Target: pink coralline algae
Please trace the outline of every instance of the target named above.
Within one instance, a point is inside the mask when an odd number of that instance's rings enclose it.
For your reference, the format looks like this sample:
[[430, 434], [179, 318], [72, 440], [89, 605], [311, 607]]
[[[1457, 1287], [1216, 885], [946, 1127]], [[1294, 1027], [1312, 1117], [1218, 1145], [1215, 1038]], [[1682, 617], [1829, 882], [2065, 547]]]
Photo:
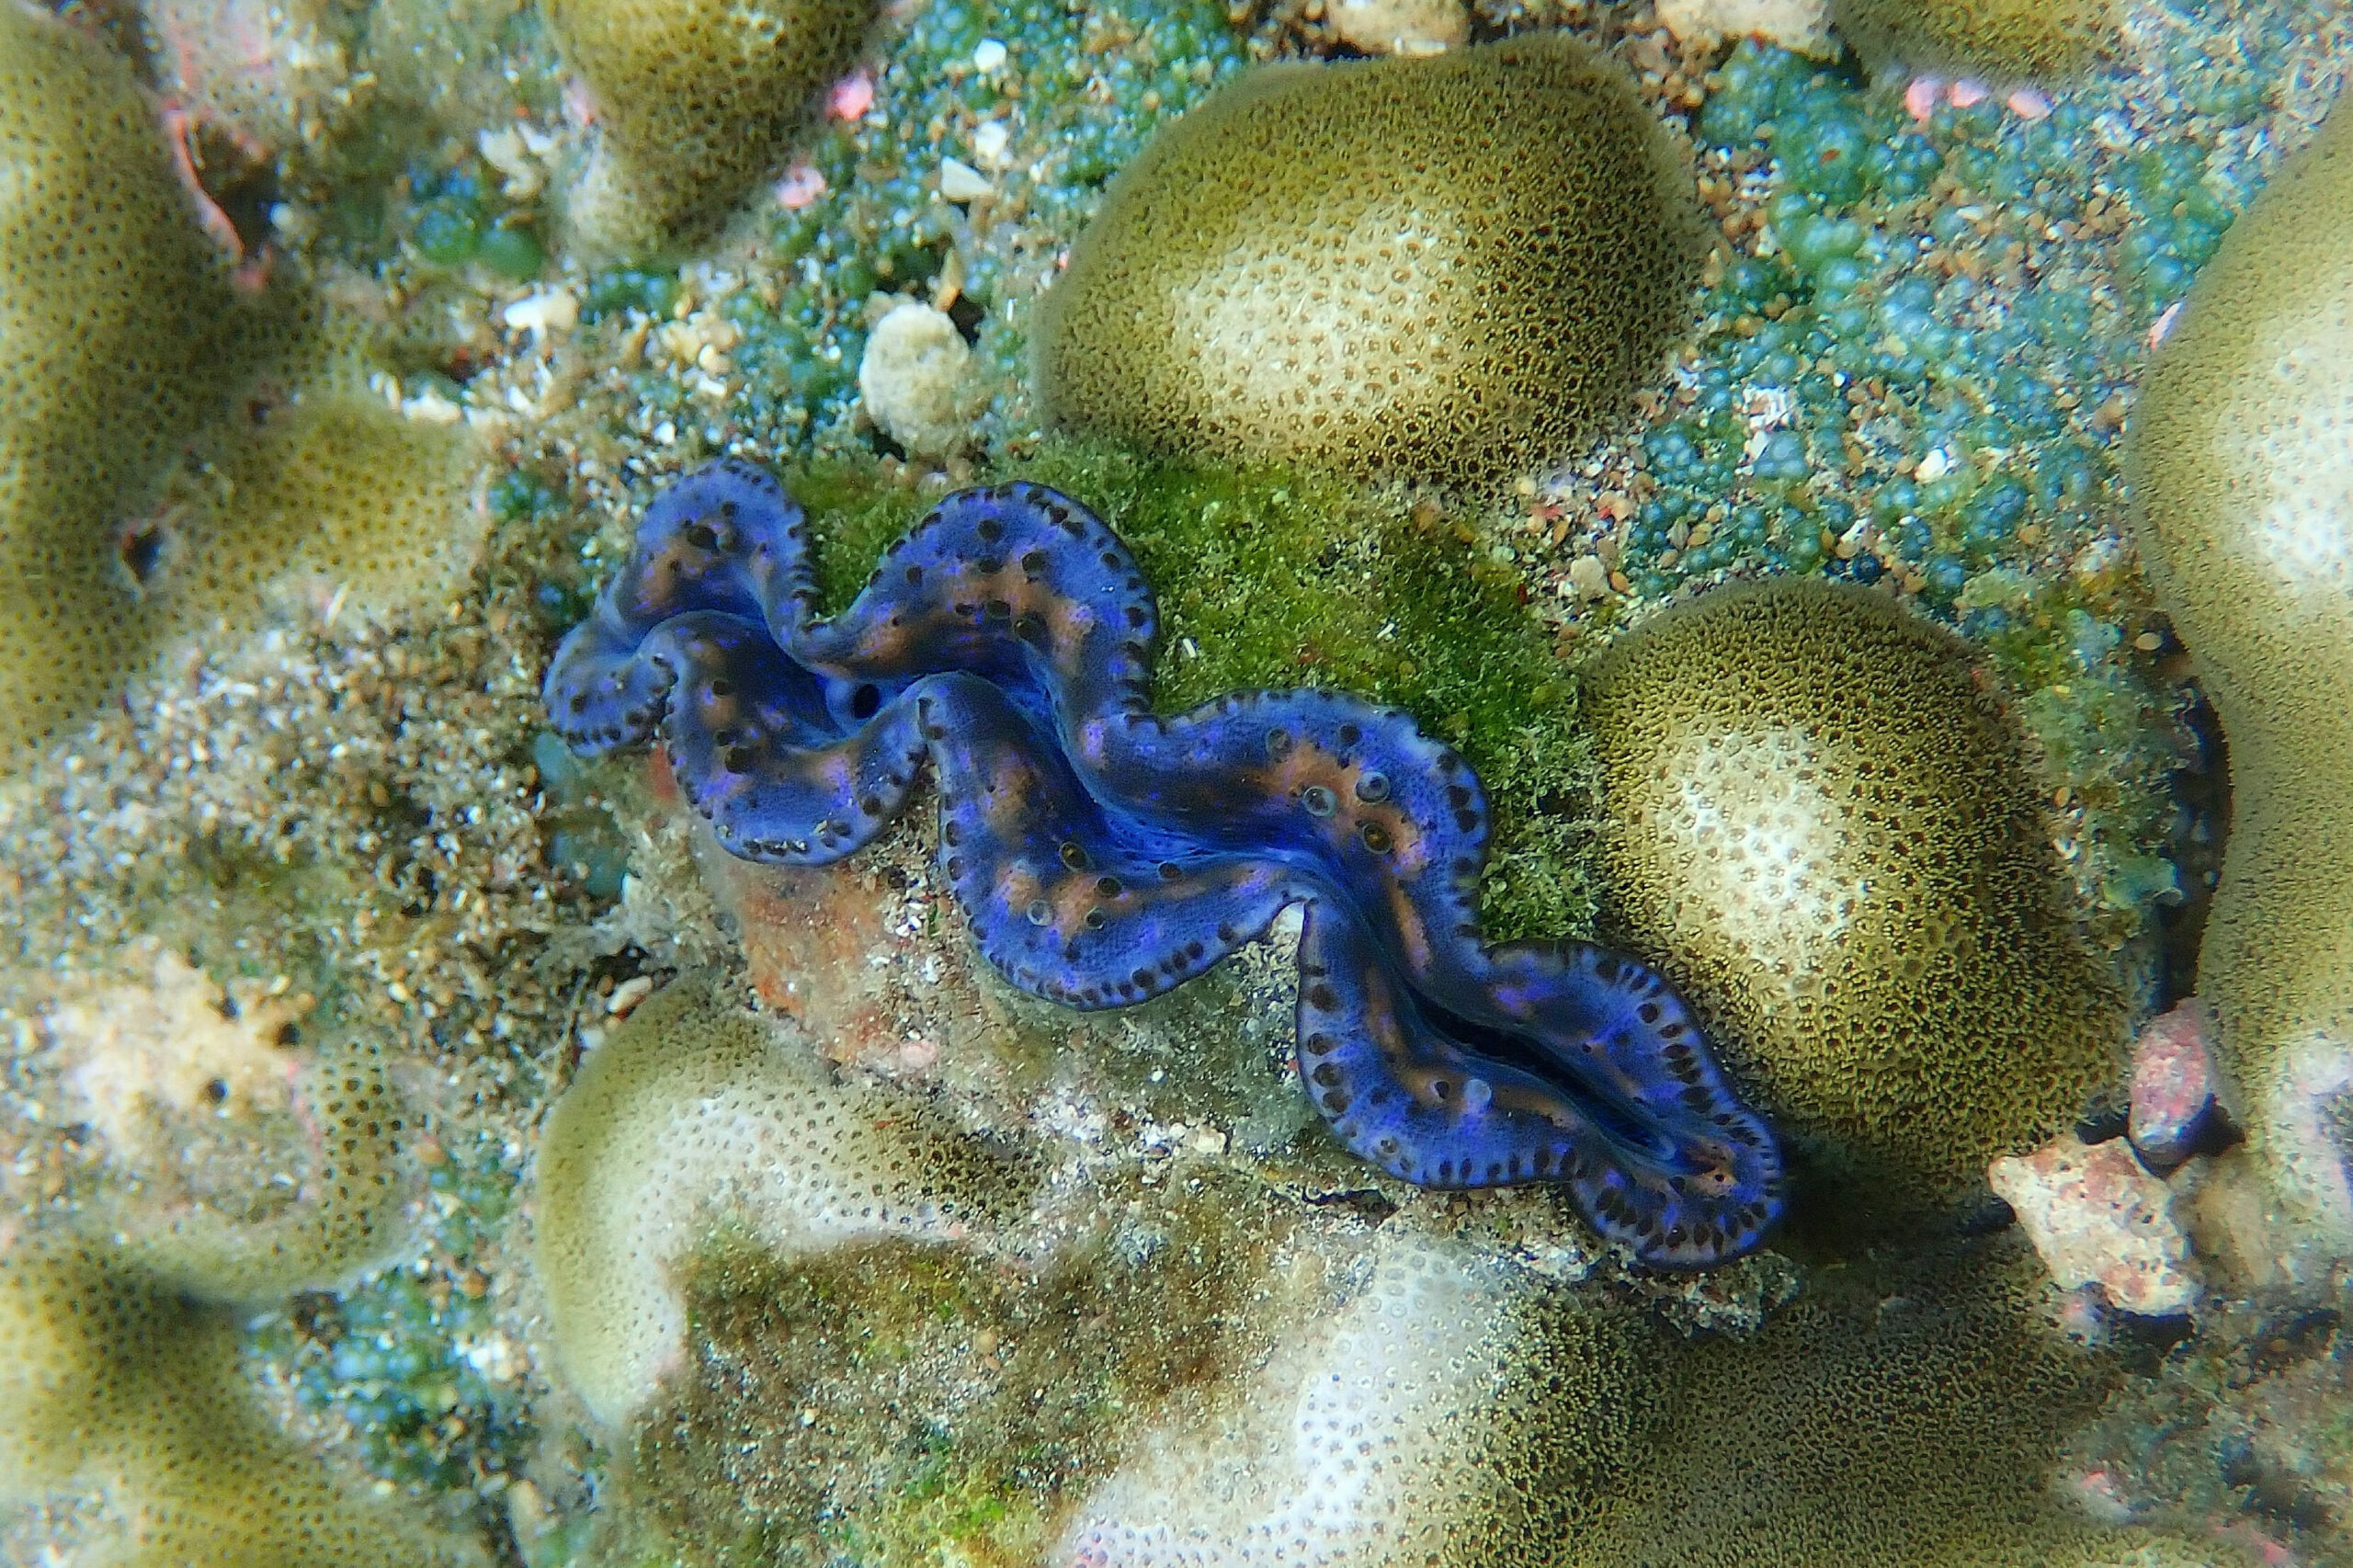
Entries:
[[2188, 1312], [2199, 1297], [2199, 1283], [2189, 1266], [2189, 1245], [2174, 1213], [2173, 1196], [2163, 1180], [2143, 1166], [2124, 1139], [2088, 1146], [2072, 1135], [2063, 1135], [2027, 1156], [1997, 1158], [1989, 1165], [1988, 1179], [1995, 1194], [2010, 1204], [2030, 1241], [2057, 1283], [2071, 1290], [2096, 1284], [2113, 1308], [2137, 1315], [2161, 1317]]
[[2151, 1170], [2168, 1173], [2196, 1154], [2212, 1153], [2233, 1135], [2220, 1101], [2218, 1074], [2211, 1049], [2211, 1014], [2193, 998], [2147, 1024], [2135, 1042], [2130, 1107], [2130, 1136], [2132, 1146]]

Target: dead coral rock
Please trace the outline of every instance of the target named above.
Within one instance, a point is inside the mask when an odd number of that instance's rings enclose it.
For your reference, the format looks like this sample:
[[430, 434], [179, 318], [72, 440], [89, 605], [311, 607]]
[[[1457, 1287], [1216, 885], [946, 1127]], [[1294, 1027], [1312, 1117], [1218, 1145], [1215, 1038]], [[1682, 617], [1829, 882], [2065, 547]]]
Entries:
[[1366, 53], [1415, 55], [1436, 53], [1464, 45], [1469, 38], [1469, 17], [1461, 0], [1339, 0], [1326, 11], [1330, 25], [1340, 41]]
[[2185, 1312], [2196, 1302], [2200, 1287], [2189, 1266], [2189, 1245], [2173, 1210], [2173, 1196], [2163, 1180], [2143, 1168], [2122, 1139], [2089, 1146], [2067, 1133], [2027, 1156], [1996, 1158], [1988, 1168], [1988, 1179], [1997, 1196], [2009, 1203], [2054, 1280], [2068, 1290], [2097, 1283], [2112, 1307], [2142, 1316], [2166, 1316]]
[[63, 996], [47, 1017], [47, 1030], [74, 1116], [103, 1136], [109, 1147], [127, 1159], [143, 1160], [176, 1141], [172, 1127], [180, 1119], [196, 1116], [243, 1117], [283, 1112], [291, 1103], [294, 1075], [302, 1059], [288, 1050], [313, 999], [268, 983], [239, 982], [223, 987], [178, 953], [150, 938], [135, 943], [124, 961], [144, 980], [89, 982]]

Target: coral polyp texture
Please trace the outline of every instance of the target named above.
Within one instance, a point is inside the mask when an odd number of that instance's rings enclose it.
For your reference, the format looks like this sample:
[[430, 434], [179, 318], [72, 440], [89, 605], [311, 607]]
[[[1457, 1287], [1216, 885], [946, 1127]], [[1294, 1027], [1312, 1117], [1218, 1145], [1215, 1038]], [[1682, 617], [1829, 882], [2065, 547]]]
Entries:
[[2125, 1011], [2114, 979], [2083, 945], [2062, 903], [2050, 840], [2011, 722], [1973, 670], [1966, 645], [1878, 593], [1804, 579], [1726, 586], [1658, 617], [1616, 643], [1590, 670], [1584, 707], [1604, 765], [1606, 874], [1616, 896], [1606, 921], [1638, 952], [1654, 954], [1690, 995], [1725, 1054], [1785, 1132], [1869, 1173], [1856, 1197], [1904, 1206], [1974, 1187], [1992, 1155], [2026, 1151], [2073, 1121], [2121, 1069]]
[[397, 1505], [369, 1498], [291, 1443], [237, 1375], [236, 1325], [105, 1247], [74, 1236], [51, 1234], [17, 1242], [0, 1256], [0, 1503], [45, 1505], [59, 1528], [51, 1546], [66, 1548], [63, 1560], [149, 1568], [347, 1568], [471, 1564], [483, 1560], [474, 1549], [434, 1533]]
[[1022, 1187], [1022, 1166], [1009, 1151], [929, 1122], [905, 1101], [833, 1082], [770, 1022], [728, 1003], [710, 982], [693, 978], [647, 1002], [587, 1060], [550, 1118], [538, 1159], [535, 1258], [550, 1306], [552, 1346], [563, 1375], [599, 1421], [620, 1427], [686, 1360], [688, 1312], [680, 1279], [696, 1256], [728, 1239], [754, 1245], [767, 1257], [788, 1260], [888, 1238], [946, 1242], [993, 1218]]
[[745, 465], [722, 463], [687, 480], [648, 507], [631, 560], [556, 653], [545, 688], [557, 734], [590, 755], [662, 738], [684, 793], [733, 854], [774, 863], [825, 865], [870, 844], [899, 812], [926, 762], [938, 780], [941, 866], [984, 956], [1018, 991], [1084, 1010], [1143, 1002], [1214, 966], [1293, 904], [1303, 905], [1297, 1029], [1302, 1085], [1336, 1136], [1358, 1156], [1417, 1186], [1461, 1188], [1562, 1181], [1598, 1228], [1654, 1265], [1706, 1267], [1753, 1249], [1780, 1208], [1780, 1158], [1768, 1131], [1716, 1066], [1688, 1011], [1656, 972], [1582, 942], [1487, 946], [1477, 915], [1488, 818], [1476, 774], [1401, 713], [1321, 690], [1246, 692], [1165, 719], [1147, 700], [1156, 606], [1120, 540], [1074, 500], [1021, 483], [952, 495], [889, 551], [856, 602], [837, 619], [816, 620], [804, 519], [770, 478]]
[[228, 395], [234, 316], [225, 266], [199, 227], [192, 200], [175, 177], [162, 131], [130, 67], [94, 37], [26, 5], [0, 6], [0, 165], [7, 170], [6, 199], [0, 203], [0, 578], [17, 586], [0, 615], [0, 756], [12, 754], [106, 700], [151, 648], [155, 629], [119, 554], [119, 529], [147, 503], [176, 446]]
[[1533, 35], [1490, 46], [1363, 65], [1262, 67], [1164, 131], [1120, 177], [1036, 314], [1036, 396], [1049, 421], [1105, 433], [1165, 453], [1297, 462], [1345, 473], [1474, 483], [1566, 456], [1620, 410], [1688, 315], [1699, 252], [1690, 170], [1612, 65], [1561, 35]]
[[780, 171], [793, 138], [809, 118], [816, 94], [852, 62], [874, 15], [869, 0], [775, 0], [758, 6], [721, 0], [551, 0], [545, 13], [565, 62], [585, 83], [597, 138], [593, 157], [571, 199], [570, 220], [589, 244], [620, 252], [661, 249], [706, 238], [721, 226], [762, 180]]
[[2353, 1053], [2353, 879], [2343, 847], [2353, 843], [2353, 387], [2343, 369], [2353, 346], [2353, 112], [2340, 105], [2319, 136], [2230, 231], [2154, 359], [2136, 415], [2128, 464], [2144, 562], [2227, 734], [2234, 807], [2225, 859], [2200, 956], [2199, 995], [2214, 1009], [2221, 1054], [2249, 1100], [2250, 1131], [2283, 1191], [2333, 1250], [2353, 1249], [2353, 1197], [2348, 1199], [2342, 1118]]
[[487, 521], [479, 495], [485, 455], [468, 426], [407, 418], [373, 399], [324, 386], [272, 412], [259, 426], [233, 432], [215, 465], [211, 483], [162, 523], [150, 589], [188, 630], [249, 630], [291, 602], [358, 616], [440, 602], [471, 568]]
[[2055, 83], [2089, 68], [2114, 49], [2119, 40], [2119, 0], [1832, 0], [1831, 12], [1835, 26], [1871, 71], [1971, 78], [2003, 86]]

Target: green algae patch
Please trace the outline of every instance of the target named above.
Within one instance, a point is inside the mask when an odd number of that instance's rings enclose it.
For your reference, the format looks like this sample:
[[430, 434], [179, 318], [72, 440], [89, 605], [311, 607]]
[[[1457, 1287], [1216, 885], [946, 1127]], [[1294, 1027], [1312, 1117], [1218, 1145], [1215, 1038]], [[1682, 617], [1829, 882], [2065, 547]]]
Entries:
[[[1281, 468], [1185, 467], [1090, 442], [1049, 439], [985, 477], [1046, 483], [1084, 502], [1129, 544], [1154, 591], [1162, 616], [1154, 703], [1172, 713], [1235, 689], [1313, 686], [1347, 691], [1407, 710], [1427, 732], [1458, 747], [1478, 771], [1495, 817], [1484, 902], [1490, 937], [1506, 939], [1582, 934], [1594, 911], [1585, 869], [1589, 834], [1586, 813], [1595, 775], [1590, 747], [1574, 722], [1574, 684], [1526, 601], [1520, 575], [1479, 555], [1470, 528], [1434, 506], [1372, 497], [1345, 481]], [[921, 500], [847, 464], [804, 469], [786, 483], [812, 514], [821, 594], [829, 608], [847, 604], [885, 547], [922, 515]]]
[[789, 1262], [754, 1245], [716, 1246], [683, 1273], [689, 1319], [685, 1372], [637, 1428], [624, 1484], [657, 1542], [710, 1565], [851, 1557], [880, 1568], [936, 1563], [943, 1549], [980, 1562], [1040, 1562], [1067, 1493], [1102, 1474], [1131, 1438], [1136, 1423], [1263, 1352], [1264, 1329], [1278, 1305], [1303, 1306], [1322, 1270], [1268, 1275], [1297, 1227], [1291, 1205], [1243, 1176], [1217, 1173], [1165, 1194], [1128, 1183], [1105, 1195], [1085, 1238], [1029, 1272], [964, 1247], [892, 1239]]
[[2073, 1121], [2121, 1069], [2126, 1010], [2113, 976], [2075, 929], [2016, 724], [1976, 673], [1968, 645], [1880, 594], [1802, 578], [1719, 589], [1657, 618], [1617, 643], [1587, 672], [1584, 708], [1605, 768], [1609, 916], [1616, 936], [1674, 978], [1703, 1016], [1728, 1063], [1785, 1134], [1837, 1181], [1839, 1212], [1915, 1212], [1978, 1190], [1990, 1157], [2029, 1150]]

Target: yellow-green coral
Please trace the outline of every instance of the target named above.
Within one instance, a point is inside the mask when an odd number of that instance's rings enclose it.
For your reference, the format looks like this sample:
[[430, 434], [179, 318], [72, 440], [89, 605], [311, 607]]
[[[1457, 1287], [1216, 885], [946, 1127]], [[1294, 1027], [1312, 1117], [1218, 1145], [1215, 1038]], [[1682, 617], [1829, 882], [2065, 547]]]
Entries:
[[238, 1380], [235, 1326], [98, 1244], [56, 1235], [17, 1242], [0, 1260], [0, 1503], [48, 1502], [67, 1520], [85, 1559], [137, 1568], [408, 1568], [478, 1562], [476, 1552], [429, 1533], [397, 1506], [364, 1498], [313, 1457], [298, 1451]]
[[600, 248], [643, 249], [701, 239], [719, 227], [760, 181], [779, 171], [817, 92], [851, 63], [874, 12], [868, 0], [767, 0], [762, 5], [723, 0], [551, 0], [545, 10], [567, 64], [585, 81], [593, 103], [599, 140], [595, 158], [573, 199], [571, 220], [585, 239]]
[[152, 649], [158, 630], [119, 554], [121, 527], [151, 500], [165, 463], [230, 389], [235, 315], [224, 264], [199, 228], [190, 196], [176, 182], [161, 130], [129, 66], [96, 39], [28, 6], [0, 6], [0, 163], [6, 170], [6, 199], [0, 202], [0, 578], [12, 585], [0, 624], [0, 754], [12, 752], [106, 700]]
[[2107, 53], [2116, 42], [2119, 21], [2116, 0], [1832, 0], [1832, 19], [1840, 32], [1870, 69], [1980, 78], [2004, 85], [2050, 82], [2083, 71]]
[[483, 449], [465, 424], [433, 424], [389, 410], [381, 402], [325, 386], [272, 411], [259, 426], [231, 432], [206, 481], [161, 527], [149, 588], [176, 623], [191, 631], [250, 629], [290, 597], [315, 611], [378, 613], [421, 603], [438, 606], [471, 566], [486, 521], [478, 493], [485, 468]]
[[1365, 65], [1262, 67], [1165, 130], [1120, 177], [1040, 309], [1035, 325], [1036, 393], [1047, 418], [1174, 455], [1297, 462], [1346, 473], [1473, 483], [1565, 455], [1617, 412], [1684, 318], [1698, 251], [1689, 169], [1614, 67], [1562, 35], [1531, 35], [1496, 45]]
[[912, 1102], [831, 1082], [805, 1046], [782, 1037], [774, 1025], [725, 1000], [705, 981], [685, 981], [647, 1002], [586, 1062], [551, 1116], [538, 1159], [535, 1261], [550, 1303], [551, 1345], [564, 1377], [600, 1421], [622, 1426], [685, 1357], [686, 1308], [677, 1278], [696, 1256], [735, 1237], [787, 1259], [889, 1236], [944, 1239], [979, 1222], [1019, 1184], [1018, 1167], [992, 1146], [948, 1133]]
[[1838, 1199], [1917, 1204], [1977, 1184], [1990, 1157], [2029, 1148], [2073, 1120], [2120, 1067], [2124, 1008], [2113, 977], [2087, 951], [2063, 910], [2049, 838], [2011, 722], [1972, 666], [1966, 645], [1877, 593], [1795, 579], [1723, 588], [1661, 616], [1615, 644], [1588, 672], [1585, 709], [1602, 762], [1606, 807], [1607, 926], [1676, 978], [1706, 1018], [1727, 1062], [1798, 1144], [1824, 1146], [1865, 1183]]
[[2128, 461], [2144, 562], [2227, 734], [2234, 805], [2225, 862], [2201, 948], [2198, 990], [2216, 1011], [2222, 1050], [2247, 1096], [2255, 1142], [2293, 1207], [2334, 1249], [2353, 1249], [2353, 1194], [2348, 1196], [2342, 1136], [2314, 1122], [2314, 1104], [2353, 1091], [2353, 384], [2345, 369], [2353, 349], [2353, 110], [2339, 107], [2313, 147], [2289, 166], [2228, 233], [2155, 358], [2136, 413]]
[[2211, 1565], [2245, 1561], [2233, 1550], [2138, 1530], [2097, 1528], [2057, 1508], [2048, 1494], [2069, 1428], [2091, 1416], [2118, 1378], [2114, 1364], [2065, 1340], [2043, 1320], [2041, 1270], [2021, 1246], [2002, 1243], [1946, 1256], [1867, 1262], [1826, 1271], [1751, 1339], [1712, 1338], [1668, 1346], [1658, 1367], [1640, 1470], [1595, 1503], [1571, 1503], [1565, 1560], [1583, 1568], [2057, 1568], [2076, 1564]]

